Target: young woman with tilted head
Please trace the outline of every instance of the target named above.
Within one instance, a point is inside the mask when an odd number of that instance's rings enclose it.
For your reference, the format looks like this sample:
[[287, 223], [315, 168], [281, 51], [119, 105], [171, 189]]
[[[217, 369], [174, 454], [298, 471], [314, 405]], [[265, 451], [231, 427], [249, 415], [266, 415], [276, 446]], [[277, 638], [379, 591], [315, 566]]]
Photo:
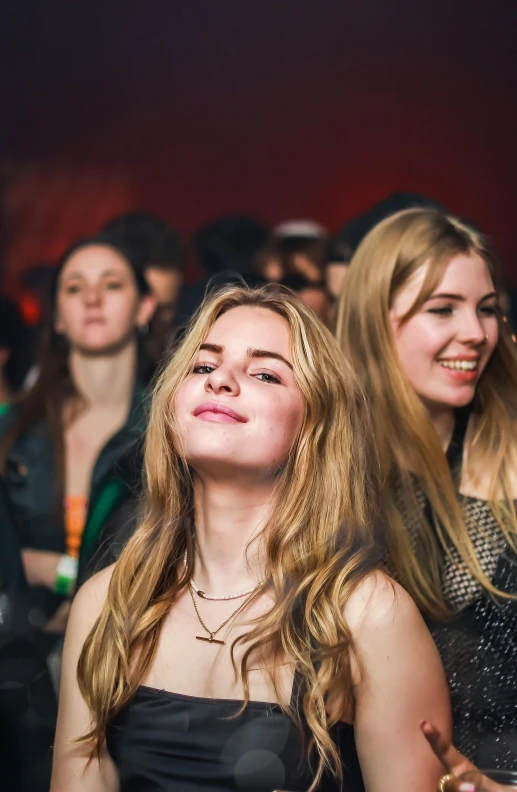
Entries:
[[378, 514], [378, 471], [365, 400], [333, 337], [297, 298], [272, 286], [255, 289], [229, 287], [207, 300], [156, 386], [147, 437], [145, 498], [142, 522], [115, 566], [92, 578], [76, 596], [66, 638], [52, 791], [136, 789], [289, 790], [342, 789], [373, 792], [434, 791], [440, 770], [418, 727], [423, 718], [436, 719], [447, 734], [449, 727], [449, 707], [444, 676], [436, 650], [415, 605], [400, 587], [376, 569], [380, 557], [374, 530]]
[[371, 403], [384, 483], [382, 501], [390, 569], [430, 621], [451, 687], [455, 742], [462, 752], [485, 767], [512, 765], [517, 759], [517, 608], [513, 594], [517, 593], [516, 520], [517, 474], [517, 352], [513, 336], [498, 306], [499, 265], [489, 242], [477, 230], [438, 211], [414, 208], [385, 219], [368, 234], [354, 256], [340, 300], [337, 321], [337, 336]]

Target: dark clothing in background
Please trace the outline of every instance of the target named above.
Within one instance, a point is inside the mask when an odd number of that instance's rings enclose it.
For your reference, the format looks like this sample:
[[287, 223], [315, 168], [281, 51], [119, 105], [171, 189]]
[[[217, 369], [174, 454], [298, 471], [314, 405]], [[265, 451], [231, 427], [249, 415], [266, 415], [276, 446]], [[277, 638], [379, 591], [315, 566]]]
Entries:
[[[454, 616], [448, 622], [428, 622], [428, 626], [438, 648], [450, 688], [453, 720], [453, 740], [456, 747], [479, 767], [510, 769], [517, 767], [517, 600], [490, 596], [474, 578], [454, 547], [450, 547], [449, 554], [443, 554], [441, 577], [444, 597]], [[517, 556], [506, 540], [487, 502], [477, 498], [457, 494], [468, 531], [484, 573], [497, 589], [510, 593], [517, 594]], [[468, 419], [468, 410], [457, 410], [455, 430], [447, 455], [454, 481], [460, 481], [464, 441]], [[418, 517], [404, 502], [399, 491], [395, 488], [402, 517], [413, 544], [417, 548], [419, 533]], [[428, 520], [433, 521], [430, 505], [416, 477], [413, 478], [416, 498]]]
[[44, 652], [40, 644], [38, 631], [31, 625], [26, 583], [16, 528], [6, 494], [4, 482], [0, 481], [0, 788], [6, 792], [48, 792], [52, 755], [51, 750], [57, 714], [57, 703]]
[[93, 532], [87, 543], [85, 538], [80, 554], [77, 584], [77, 589], [92, 575], [116, 561], [125, 545], [136, 529], [138, 522], [138, 509], [142, 475], [143, 459], [143, 435], [117, 462], [115, 477], [106, 487], [103, 502], [107, 510], [101, 522], [99, 531]]
[[[467, 605], [463, 606], [451, 624], [429, 623], [429, 628], [438, 648], [450, 687], [455, 745], [478, 766], [505, 769], [517, 768], [517, 602], [513, 600], [492, 600], [483, 592], [471, 592]], [[494, 527], [493, 517], [485, 503], [467, 498], [465, 517], [475, 520], [477, 531], [473, 538], [478, 546], [483, 542], [485, 549], [483, 561], [497, 566], [490, 580], [497, 588], [513, 593], [517, 592], [517, 556], [506, 544], [502, 549], [495, 544], [491, 553], [483, 531]], [[453, 587], [457, 593], [466, 593], [465, 577], [458, 574]]]
[[0, 591], [10, 599], [15, 598], [22, 598], [26, 595], [27, 587], [20, 550], [19, 538], [8, 500], [5, 484], [0, 478]]
[[[66, 553], [66, 548], [63, 507], [58, 509], [52, 441], [46, 422], [42, 421], [17, 440], [8, 455], [4, 480], [6, 494], [16, 527], [20, 546], [38, 550]], [[89, 495], [87, 516], [82, 538], [79, 562], [79, 579], [85, 579], [87, 569], [93, 556], [98, 549], [102, 532], [109, 522], [111, 535], [117, 533], [117, 513], [121, 513], [123, 505], [133, 497], [139, 474], [137, 462], [139, 449], [146, 427], [145, 391], [139, 385], [135, 388], [127, 422], [107, 443], [100, 453], [94, 467]], [[41, 618], [44, 622], [54, 613], [64, 598], [45, 587], [29, 587], [32, 607], [42, 611]], [[16, 419], [15, 408], [0, 419], [0, 437], [4, 436]]]
[[[42, 632], [36, 627], [46, 621], [65, 599], [47, 588], [26, 586], [27, 598], [17, 598], [17, 614], [11, 631], [0, 632], [0, 788], [8, 792], [48, 792], [57, 710], [57, 701], [47, 665], [47, 653], [54, 648], [58, 636]], [[25, 584], [19, 549], [24, 547], [66, 553], [64, 508], [58, 509], [52, 440], [47, 426], [43, 420], [18, 439], [8, 455], [5, 476], [0, 482], [0, 529], [2, 577], [11, 591], [23, 591]], [[147, 420], [146, 396], [142, 386], [136, 385], [126, 425], [105, 444], [93, 469], [86, 521], [82, 537], [79, 561], [78, 585], [91, 574], [91, 565], [103, 542], [109, 547], [118, 547], [122, 525], [127, 515], [136, 513], [131, 504], [140, 480], [141, 447]], [[0, 437], [4, 436], [16, 420], [16, 408], [11, 408], [0, 420]], [[114, 552], [107, 562], [114, 559]]]

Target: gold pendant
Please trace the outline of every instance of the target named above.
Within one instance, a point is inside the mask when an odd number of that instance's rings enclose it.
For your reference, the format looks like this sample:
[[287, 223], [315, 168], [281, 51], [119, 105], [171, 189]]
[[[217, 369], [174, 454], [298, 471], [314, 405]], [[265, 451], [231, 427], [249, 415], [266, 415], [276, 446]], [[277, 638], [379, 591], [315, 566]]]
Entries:
[[210, 633], [210, 637], [198, 636], [196, 636], [196, 639], [202, 641], [213, 643], [221, 645], [225, 645], [225, 641], [221, 640], [219, 640], [213, 637], [213, 633]]

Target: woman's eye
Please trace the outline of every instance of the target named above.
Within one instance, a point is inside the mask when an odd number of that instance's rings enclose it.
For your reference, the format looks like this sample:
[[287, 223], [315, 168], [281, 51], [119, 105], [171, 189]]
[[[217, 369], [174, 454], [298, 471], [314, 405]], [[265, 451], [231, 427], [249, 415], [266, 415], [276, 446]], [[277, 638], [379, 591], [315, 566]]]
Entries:
[[452, 306], [443, 306], [445, 307], [440, 307], [428, 309], [428, 312], [436, 315], [443, 316], [447, 316], [451, 314], [453, 309], [452, 310]]
[[109, 290], [118, 290], [122, 288], [122, 284], [119, 282], [112, 281], [114, 282], [107, 282], [105, 287]]
[[479, 310], [486, 316], [495, 316], [497, 312], [497, 306], [495, 305], [492, 305], [488, 306], [482, 306]]
[[271, 383], [280, 384], [280, 379], [274, 375], [268, 372], [261, 372], [257, 374], [256, 373], [255, 378], [260, 378], [260, 381]]
[[79, 292], [80, 290], [80, 286], [76, 284], [72, 284], [72, 285], [67, 286], [65, 290], [66, 294], [75, 294]]
[[210, 365], [206, 364], [199, 364], [201, 365], [196, 365], [193, 369], [193, 373], [199, 374], [203, 374], [207, 375], [211, 373], [214, 369], [214, 367]]

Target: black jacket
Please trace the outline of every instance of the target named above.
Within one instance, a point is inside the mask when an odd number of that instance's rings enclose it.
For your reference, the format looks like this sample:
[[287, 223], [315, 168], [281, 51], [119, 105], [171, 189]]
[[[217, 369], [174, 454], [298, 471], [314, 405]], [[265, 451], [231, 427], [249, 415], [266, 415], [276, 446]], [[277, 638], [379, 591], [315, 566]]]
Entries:
[[[134, 511], [132, 505], [140, 480], [142, 442], [147, 422], [147, 409], [145, 391], [138, 385], [134, 392], [127, 423], [107, 443], [101, 451], [94, 466], [88, 501], [88, 511], [80, 550], [78, 583], [84, 581], [91, 572], [92, 560], [98, 555], [101, 545], [106, 552], [109, 546], [117, 544], [125, 523]], [[7, 458], [4, 485], [10, 511], [16, 525], [20, 546], [63, 553], [66, 551], [63, 507], [57, 505], [53, 446], [46, 422], [42, 421], [29, 432], [18, 438]], [[63, 599], [48, 589], [32, 587], [36, 606], [42, 608], [44, 617], [49, 618]], [[16, 412], [14, 408], [0, 418], [0, 437], [4, 436], [16, 419]], [[107, 563], [114, 559], [114, 554], [105, 556]]]

